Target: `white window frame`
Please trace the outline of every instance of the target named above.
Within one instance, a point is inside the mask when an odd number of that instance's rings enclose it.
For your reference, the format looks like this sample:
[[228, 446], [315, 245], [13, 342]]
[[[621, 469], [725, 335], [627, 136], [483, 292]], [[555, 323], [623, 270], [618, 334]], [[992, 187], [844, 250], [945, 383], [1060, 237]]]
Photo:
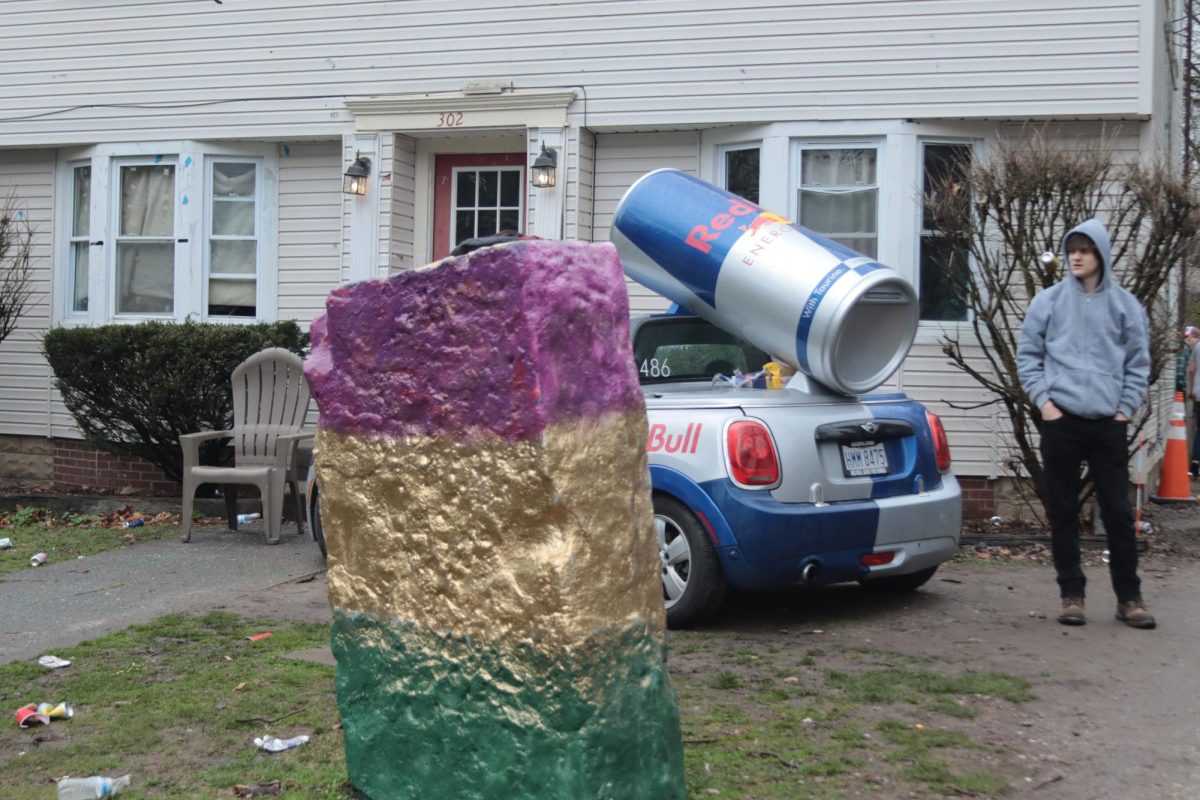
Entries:
[[875, 225], [876, 259], [885, 259], [886, 254], [884, 246], [885, 240], [882, 214], [887, 195], [886, 179], [887, 175], [887, 142], [879, 137], [853, 139], [841, 138], [820, 139], [810, 138], [793, 140], [789, 184], [789, 216], [799, 224], [803, 224], [801, 219], [800, 196], [802, 188], [803, 153], [807, 150], [848, 150], [852, 149], [873, 150], [876, 156], [876, 174], [874, 187], [876, 192], [876, 212]]
[[75, 203], [75, 170], [85, 168], [91, 170], [92, 165], [89, 159], [70, 161], [66, 166], [66, 215], [59, 218], [65, 220], [65, 254], [63, 262], [64, 266], [64, 299], [61, 307], [65, 316], [79, 320], [85, 320], [90, 311], [76, 311], [74, 307], [75, 265], [74, 250], [77, 243], [86, 245], [85, 253], [88, 257], [88, 302], [89, 310], [95, 301], [92, 295], [92, 283], [96, 269], [92, 266], [91, 240], [91, 220], [92, 210], [95, 206], [95, 199], [91, 197], [95, 184], [94, 179], [90, 178], [88, 220], [88, 234], [83, 236], [74, 235]]
[[[525, 168], [519, 165], [478, 165], [474, 166], [456, 166], [451, 169], [451, 188], [448, 231], [450, 239], [449, 246], [451, 250], [456, 246], [455, 241], [457, 227], [458, 195], [458, 174], [466, 172], [496, 171], [500, 173], [513, 172], [518, 173], [518, 230], [520, 230], [528, 212], [524, 188]], [[497, 185], [497, 230], [503, 230], [499, 225], [499, 212], [501, 208], [512, 208], [500, 205], [500, 186]], [[476, 213], [476, 234], [473, 238], [480, 236], [478, 232], [478, 212], [482, 209], [489, 210], [477, 205], [470, 206]], [[478, 183], [475, 193], [478, 197]]]
[[763, 144], [762, 140], [749, 140], [718, 145], [716, 149], [715, 183], [728, 192], [728, 178], [726, 162], [728, 153], [738, 151], [755, 149], [759, 151], [759, 198], [758, 202], [761, 206], [761, 201], [763, 189], [763, 167], [764, 163]]
[[[107, 288], [106, 301], [110, 316], [114, 322], [174, 319], [178, 316], [180, 295], [179, 284], [181, 269], [180, 259], [186, 259], [189, 241], [183, 235], [181, 173], [179, 158], [174, 155], [139, 156], [114, 157], [110, 162], [110, 191], [108, 201], [108, 224], [105, 238], [101, 240], [112, 245], [104, 248], [104, 271]], [[170, 236], [174, 241], [172, 310], [168, 313], [135, 313], [118, 311], [117, 246], [120, 233], [120, 199], [121, 187], [120, 176], [122, 168], [133, 166], [158, 166], [169, 165], [173, 167], [174, 197], [172, 201], [173, 230]]]
[[[278, 154], [274, 144], [175, 141], [150, 143], [116, 143], [60, 151], [56, 177], [55, 218], [64, 222], [55, 225], [52, 294], [54, 323], [68, 326], [93, 325], [154, 319], [182, 322], [187, 319], [223, 324], [245, 324], [276, 321], [278, 313]], [[119, 165], [157, 160], [176, 162], [176, 249], [173, 314], [115, 314], [116, 227], [119, 198], [118, 173]], [[259, 164], [256, 191], [256, 230], [259, 234], [256, 317], [208, 317], [207, 312], [209, 173], [209, 160], [253, 160]], [[70, 312], [71, 230], [74, 167], [91, 162], [91, 186], [89, 299], [88, 313]]]
[[[202, 301], [201, 306], [207, 322], [257, 322], [262, 302], [262, 292], [259, 285], [263, 268], [263, 240], [264, 232], [261, 227], [263, 219], [263, 167], [261, 158], [249, 157], [208, 155], [205, 159], [204, 182], [204, 225], [205, 239], [202, 245], [203, 281]], [[256, 315], [252, 317], [219, 316], [208, 318], [210, 281], [212, 277], [211, 253], [212, 229], [214, 213], [213, 180], [213, 169], [216, 162], [225, 163], [253, 164], [255, 168], [255, 245], [256, 272], [254, 276], [256, 287]]]

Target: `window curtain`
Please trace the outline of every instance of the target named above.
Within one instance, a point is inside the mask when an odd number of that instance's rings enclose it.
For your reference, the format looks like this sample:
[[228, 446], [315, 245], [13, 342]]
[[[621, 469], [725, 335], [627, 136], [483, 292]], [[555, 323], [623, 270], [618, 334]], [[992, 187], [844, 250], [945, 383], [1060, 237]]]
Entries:
[[174, 225], [175, 169], [173, 165], [139, 165], [121, 167], [120, 238], [118, 242], [118, 312], [159, 313], [173, 311], [174, 287]]
[[209, 282], [209, 307], [224, 306], [253, 310], [256, 305], [257, 242], [255, 238], [256, 200], [256, 165], [250, 163], [228, 162], [213, 163], [212, 176], [212, 237], [210, 241]]
[[859, 252], [872, 257], [877, 257], [877, 215], [876, 154], [874, 150], [854, 149], [804, 150], [802, 161], [802, 186], [800, 196], [800, 223], [811, 230], [824, 234]]

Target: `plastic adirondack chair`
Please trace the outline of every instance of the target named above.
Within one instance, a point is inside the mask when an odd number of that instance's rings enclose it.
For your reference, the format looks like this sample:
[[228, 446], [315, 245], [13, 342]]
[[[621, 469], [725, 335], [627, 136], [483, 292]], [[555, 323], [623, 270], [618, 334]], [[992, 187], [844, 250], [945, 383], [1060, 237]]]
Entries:
[[[190, 541], [194, 495], [197, 487], [205, 483], [222, 483], [229, 528], [237, 531], [237, 485], [253, 485], [259, 489], [268, 544], [278, 543], [282, 519], [285, 486], [291, 489], [298, 525], [303, 534], [303, 510], [295, 467], [295, 456], [300, 442], [313, 437], [313, 431], [302, 431], [310, 400], [310, 391], [302, 372], [302, 359], [284, 348], [268, 348], [246, 359], [232, 372], [234, 423], [232, 430], [199, 432], [180, 436], [184, 464], [183, 477], [182, 542]], [[198, 464], [201, 442], [228, 437], [234, 450], [234, 466], [212, 467]]]

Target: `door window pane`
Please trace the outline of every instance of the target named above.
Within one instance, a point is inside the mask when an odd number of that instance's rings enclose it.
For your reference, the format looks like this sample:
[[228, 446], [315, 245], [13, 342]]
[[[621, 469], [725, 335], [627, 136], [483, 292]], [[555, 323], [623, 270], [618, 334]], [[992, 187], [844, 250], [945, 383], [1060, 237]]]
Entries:
[[462, 208], [468, 208], [476, 205], [476, 173], [472, 171], [458, 171], [456, 179], [455, 192], [457, 200], [456, 206]]
[[520, 204], [521, 181], [521, 177], [518, 171], [505, 171], [500, 174], [501, 180], [501, 191], [500, 202], [501, 206], [512, 208], [519, 208]]
[[216, 162], [212, 164], [209, 192], [211, 229], [209, 233], [208, 254], [207, 313], [209, 317], [255, 317], [257, 313], [258, 240], [256, 235], [258, 162]]
[[119, 212], [116, 257], [116, 313], [172, 313], [174, 308], [175, 237], [174, 232], [175, 206], [175, 168], [173, 164], [134, 164], [121, 166], [119, 172]]
[[[963, 247], [952, 245], [936, 227], [927, 208], [923, 207], [919, 262], [920, 278], [920, 319], [948, 321], [967, 320], [966, 295], [964, 282], [969, 276], [970, 263], [969, 255]], [[927, 143], [923, 144], [923, 198], [948, 191], [956, 193], [956, 188], [965, 178], [971, 162], [972, 150], [971, 145]], [[965, 203], [970, 199], [963, 193], [960, 199]]]
[[801, 155], [801, 185], [799, 193], [799, 224], [872, 258], [877, 257], [878, 186], [877, 181], [877, 151], [869, 148], [832, 148], [828, 149], [804, 149]]
[[760, 163], [760, 151], [759, 147], [725, 151], [725, 173], [727, 190], [756, 204], [759, 202]]
[[72, 312], [87, 312], [89, 303], [88, 290], [90, 267], [90, 215], [91, 203], [90, 192], [91, 166], [79, 166], [73, 168], [72, 213], [70, 248], [70, 279], [71, 295], [68, 308]]
[[467, 239], [493, 235], [503, 230], [519, 231], [522, 212], [521, 196], [522, 170], [518, 167], [468, 168], [455, 169], [453, 206], [454, 220], [451, 248]]
[[492, 171], [481, 171], [478, 173], [479, 185], [478, 206], [492, 207], [498, 205], [499, 181], [499, 173]]

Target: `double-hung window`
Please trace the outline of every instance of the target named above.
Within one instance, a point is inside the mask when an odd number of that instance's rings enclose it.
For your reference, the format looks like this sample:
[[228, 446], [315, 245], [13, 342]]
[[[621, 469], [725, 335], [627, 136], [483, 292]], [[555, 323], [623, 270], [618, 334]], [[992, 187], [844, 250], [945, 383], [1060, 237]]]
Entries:
[[71, 203], [69, 246], [67, 256], [66, 283], [68, 295], [66, 299], [66, 314], [71, 315], [85, 314], [88, 310], [89, 298], [90, 258], [91, 169], [90, 164], [75, 163], [70, 165]]
[[872, 258], [878, 257], [878, 213], [879, 209], [878, 152], [877, 148], [854, 145], [838, 146], [804, 146], [800, 147], [800, 170], [798, 196], [798, 220], [800, 225]]
[[259, 207], [258, 164], [251, 160], [214, 160], [210, 160], [208, 202], [208, 239], [206, 251], [207, 297], [207, 312], [208, 316], [256, 317], [257, 303], [258, 246], [257, 225]]
[[272, 320], [275, 316], [277, 277], [274, 270], [276, 237], [270, 205], [276, 201], [277, 189], [274, 148], [261, 146], [223, 146], [181, 141], [156, 154], [139, 145], [101, 145], [67, 157], [60, 178], [60, 217], [68, 222], [58, 228], [55, 286], [56, 314], [67, 323], [149, 319]]
[[117, 179], [114, 291], [114, 310], [116, 315], [173, 315], [175, 308], [176, 245], [176, 166], [173, 161], [139, 159], [116, 162]]

